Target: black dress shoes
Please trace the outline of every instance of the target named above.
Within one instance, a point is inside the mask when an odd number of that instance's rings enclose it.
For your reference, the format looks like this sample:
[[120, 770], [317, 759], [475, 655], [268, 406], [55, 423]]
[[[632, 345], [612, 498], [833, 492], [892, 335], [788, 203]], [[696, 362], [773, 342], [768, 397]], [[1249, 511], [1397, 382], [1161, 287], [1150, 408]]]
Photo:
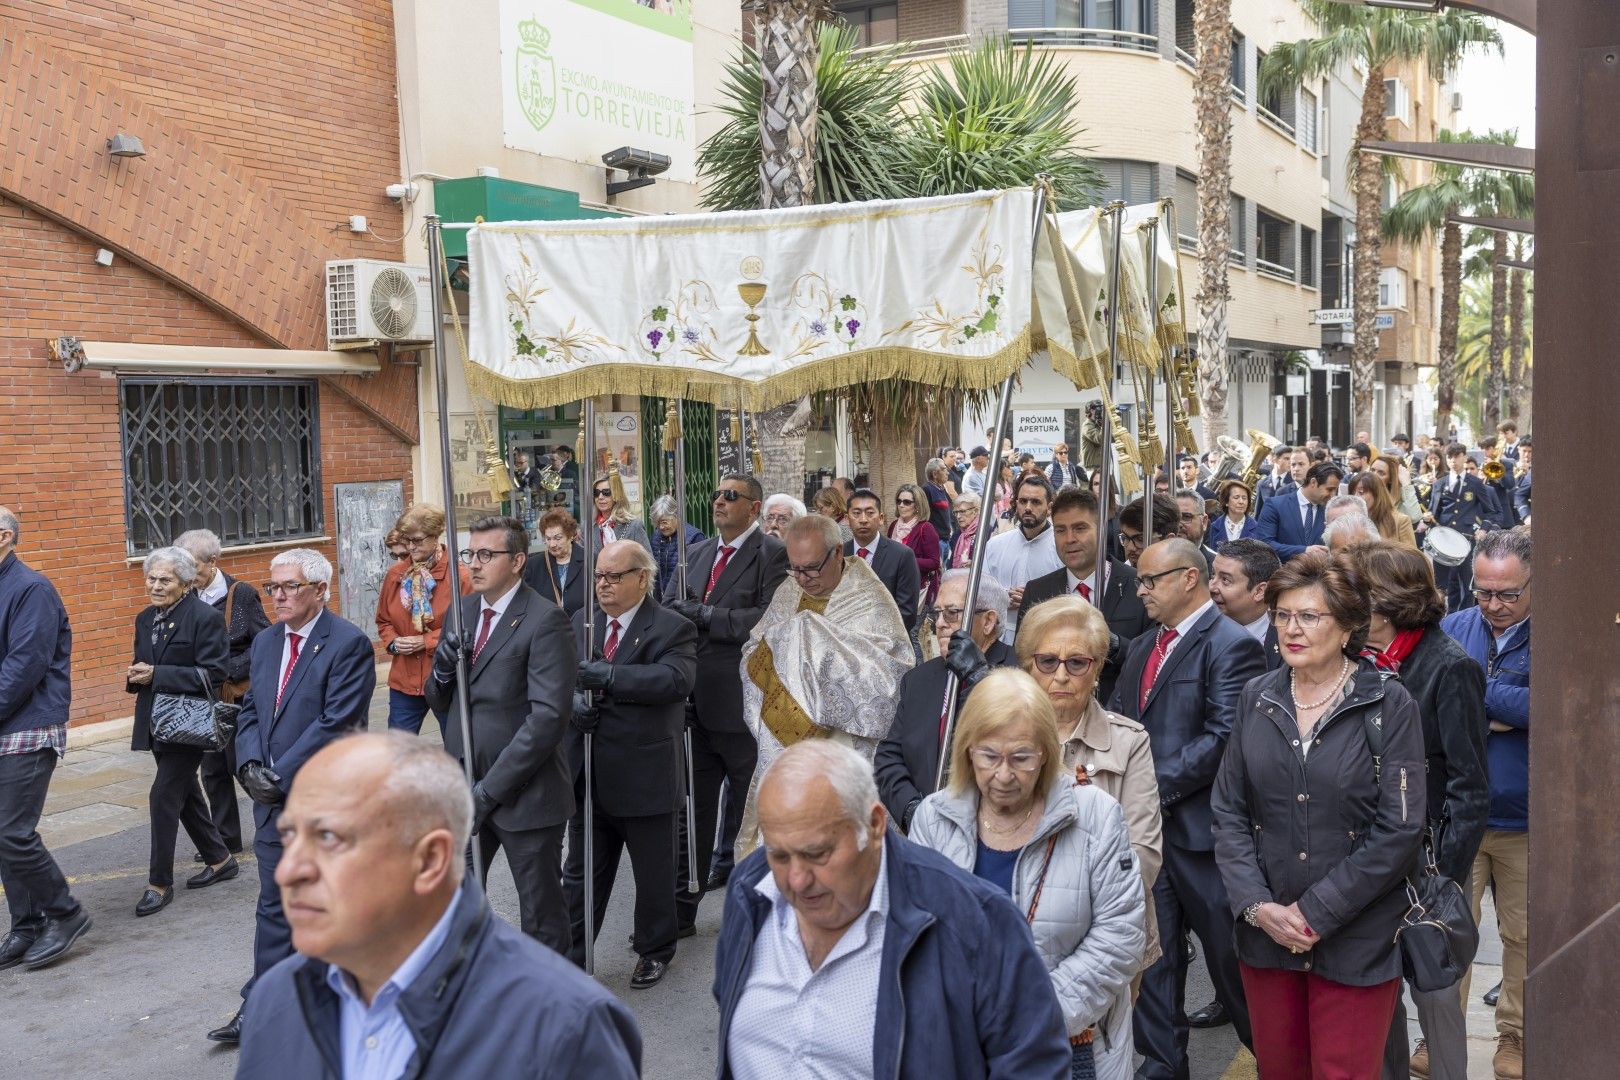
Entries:
[[206, 865], [203, 870], [187, 880], [186, 885], [187, 889], [201, 889], [222, 881], [226, 881], [236, 878], [239, 873], [239, 864], [233, 855], [217, 869]]
[[1191, 934], [1186, 934], [1183, 939], [1183, 954], [1186, 963], [1191, 964], [1196, 960], [1197, 955], [1195, 946]]
[[[678, 927], [676, 936], [678, 940], [696, 936], [696, 931], [695, 924]], [[627, 935], [627, 945], [632, 952], [636, 951], [634, 934]]]
[[1486, 1005], [1495, 1008], [1498, 1003], [1501, 990], [1501, 984], [1500, 982], [1482, 995], [1482, 1000]]
[[234, 1045], [240, 1043], [242, 1024], [242, 1008], [239, 1008], [227, 1024], [208, 1032], [207, 1039], [214, 1042]]
[[656, 960], [646, 957], [641, 957], [635, 967], [630, 980], [630, 986], [634, 989], [644, 989], [656, 985], [665, 975], [669, 966], [667, 962]]
[[1189, 1026], [1193, 1028], [1213, 1028], [1226, 1025], [1231, 1022], [1229, 1014], [1218, 999], [1211, 1002], [1204, 1007], [1189, 1015], [1188, 1020]]
[[706, 891], [718, 891], [724, 889], [729, 880], [730, 875], [729, 871], [717, 871], [711, 872], [706, 882]]
[[61, 958], [92, 925], [90, 915], [81, 907], [75, 914], [63, 919], [48, 918], [44, 930], [24, 954], [23, 961], [27, 970], [35, 970], [46, 966]]
[[161, 892], [149, 888], [144, 891], [135, 908], [136, 917], [145, 917], [156, 913], [168, 905], [173, 900], [174, 890], [172, 886]]
[[8, 969], [22, 962], [25, 955], [34, 942], [34, 938], [11, 932], [0, 943], [0, 970]]

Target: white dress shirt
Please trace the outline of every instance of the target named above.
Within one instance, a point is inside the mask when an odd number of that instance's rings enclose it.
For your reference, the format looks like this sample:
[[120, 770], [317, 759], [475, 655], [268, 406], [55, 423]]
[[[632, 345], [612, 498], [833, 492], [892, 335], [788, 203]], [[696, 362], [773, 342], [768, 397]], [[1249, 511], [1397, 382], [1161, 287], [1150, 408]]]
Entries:
[[869, 544], [863, 545], [860, 540], [852, 535], [851, 543], [853, 548], [853, 552], [858, 558], [863, 548], [865, 552], [864, 561], [872, 567], [878, 545], [883, 538], [881, 532], [871, 540]]
[[596, 636], [596, 648], [603, 650], [605, 656], [605, 647], [611, 633], [611, 622], [618, 621], [620, 640], [616, 648], [624, 646], [628, 630], [640, 608], [647, 601], [643, 600], [618, 616], [607, 615], [605, 611], [601, 613], [603, 617], [597, 624], [594, 632]]
[[224, 573], [216, 568], [214, 575], [207, 586], [197, 591], [200, 599], [211, 605], [223, 599], [227, 592], [226, 579]]
[[732, 1074], [740, 1080], [811, 1080], [872, 1076], [874, 1037], [892, 1038], [894, 1033], [874, 1031], [888, 904], [885, 849], [881, 854], [877, 878], [865, 913], [850, 924], [818, 969], [811, 971], [794, 910], [768, 871], [754, 889], [773, 903], [756, 936], [751, 969], [739, 998], [729, 1031], [728, 1056]]
[[344, 1080], [398, 1080], [417, 1051], [417, 1042], [398, 1011], [398, 998], [416, 980], [444, 945], [461, 891], [459, 887], [438, 922], [374, 995], [369, 1005], [361, 998], [352, 977], [334, 964], [326, 968], [327, 983], [340, 1000], [340, 1037]]
[[310, 636], [319, 619], [325, 613], [323, 608], [307, 622], [300, 627], [292, 627], [284, 623], [283, 645], [277, 679], [285, 678], [289, 659], [291, 655], [291, 646], [290, 637], [295, 634], [300, 637], [299, 656], [301, 662], [309, 646]]
[[[1076, 576], [1072, 570], [1067, 572], [1068, 593], [1079, 596], [1077, 586], [1083, 582], [1089, 590], [1093, 590], [1093, 596], [1089, 599], [1093, 606], [1100, 607], [1100, 597], [1095, 594], [1095, 573], [1089, 573], [1083, 579]], [[1105, 592], [1111, 578], [1111, 566], [1108, 562], [1104, 562], [1103, 581], [1103, 588]]]
[[[986, 545], [983, 570], [1009, 590], [1025, 587], [1029, 581], [1062, 568], [1062, 563], [1056, 551], [1052, 528], [1049, 522], [1034, 538], [1027, 538], [1022, 529], [1017, 527], [990, 538]], [[1014, 642], [1017, 620], [1016, 604], [1009, 610], [1008, 623], [1001, 639], [1010, 646]]]
[[1263, 612], [1257, 619], [1250, 623], [1243, 624], [1243, 628], [1256, 640], [1264, 646], [1271, 624], [1270, 612]]
[[[1204, 602], [1201, 606], [1174, 627], [1175, 635], [1164, 647], [1164, 659], [1167, 660], [1169, 656], [1185, 639], [1195, 625], [1214, 604], [1213, 598]], [[1164, 661], [1161, 659], [1161, 670]]]

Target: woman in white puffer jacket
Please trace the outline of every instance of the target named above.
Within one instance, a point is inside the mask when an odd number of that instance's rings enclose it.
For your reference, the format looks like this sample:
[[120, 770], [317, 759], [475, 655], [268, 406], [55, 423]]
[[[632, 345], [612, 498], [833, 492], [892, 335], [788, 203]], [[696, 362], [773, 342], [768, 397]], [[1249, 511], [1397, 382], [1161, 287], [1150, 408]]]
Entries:
[[1051, 702], [1035, 681], [1021, 670], [999, 669], [978, 682], [964, 707], [952, 743], [949, 787], [926, 798], [914, 814], [909, 839], [938, 851], [961, 868], [1002, 887], [1029, 922], [1038, 949], [1047, 966], [1075, 1051], [1072, 1076], [1077, 1080], [1129, 1080], [1133, 1073], [1130, 984], [1146, 949], [1146, 903], [1139, 869], [1120, 804], [1091, 784], [1078, 785], [1063, 767]]

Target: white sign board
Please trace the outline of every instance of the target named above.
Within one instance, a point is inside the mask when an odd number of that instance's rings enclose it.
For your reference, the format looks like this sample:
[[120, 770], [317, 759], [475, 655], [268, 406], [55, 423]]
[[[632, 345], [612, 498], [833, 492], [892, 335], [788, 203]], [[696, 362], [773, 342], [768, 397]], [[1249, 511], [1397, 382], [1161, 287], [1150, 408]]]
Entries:
[[668, 156], [672, 162], [664, 177], [681, 182], [694, 180], [696, 155], [693, 27], [689, 0], [649, 0], [647, 7], [632, 0], [500, 0], [503, 143], [508, 147], [599, 166], [604, 153], [626, 145]]
[[1064, 440], [1064, 426], [1065, 414], [1061, 408], [1035, 411], [1013, 411], [1013, 441], [1015, 454], [1031, 453], [1039, 463], [1049, 463], [1053, 458], [1053, 449]]
[[1312, 312], [1313, 322], [1317, 325], [1349, 325], [1353, 323], [1354, 310], [1350, 308], [1342, 308], [1340, 309], [1317, 309]]
[[1395, 316], [1392, 314], [1381, 314], [1375, 315], [1375, 330], [1380, 331], [1393, 329], [1395, 324]]
[[1306, 375], [1285, 375], [1285, 387], [1286, 395], [1291, 397], [1304, 395], [1307, 391], [1306, 386]]

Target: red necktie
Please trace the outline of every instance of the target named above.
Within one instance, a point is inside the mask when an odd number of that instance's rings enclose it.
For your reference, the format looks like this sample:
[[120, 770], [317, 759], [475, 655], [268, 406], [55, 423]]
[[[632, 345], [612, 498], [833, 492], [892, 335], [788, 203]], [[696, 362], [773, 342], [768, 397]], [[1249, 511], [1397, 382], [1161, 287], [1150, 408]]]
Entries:
[[609, 633], [605, 643], [603, 656], [607, 660], [611, 662], [619, 645], [620, 637], [620, 625], [618, 619], [612, 619], [610, 623]]
[[1169, 650], [1170, 645], [1177, 636], [1177, 631], [1171, 627], [1161, 631], [1145, 667], [1140, 690], [1139, 710], [1144, 710], [1151, 690]]
[[1076, 590], [1085, 601], [1091, 601], [1091, 589], [1089, 585], [1083, 582], [1079, 582], [1076, 587]]
[[301, 635], [294, 633], [288, 633], [289, 655], [277, 693], [275, 705], [278, 710], [281, 703], [282, 697], [298, 659], [300, 650]]
[[488, 641], [496, 612], [494, 608], [485, 608], [482, 613], [482, 622], [477, 640], [474, 647], [473, 660], [476, 660]]
[[869, 555], [869, 549], [862, 547], [857, 552], [858, 557], [863, 560], [867, 560]]
[[707, 601], [715, 586], [733, 554], [734, 550], [732, 546], [727, 545], [720, 548], [718, 557], [711, 571], [704, 595], [704, 600]]

